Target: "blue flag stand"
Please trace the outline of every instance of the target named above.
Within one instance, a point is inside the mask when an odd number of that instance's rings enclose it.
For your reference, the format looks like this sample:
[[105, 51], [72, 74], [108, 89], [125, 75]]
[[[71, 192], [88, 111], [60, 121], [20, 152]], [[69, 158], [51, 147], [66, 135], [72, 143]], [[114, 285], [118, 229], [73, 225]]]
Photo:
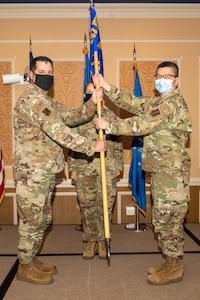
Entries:
[[[130, 223], [125, 225], [125, 229], [130, 230], [136, 232], [142, 232], [146, 231], [146, 225], [142, 224], [139, 223], [139, 210], [137, 206], [136, 209], [136, 222], [134, 223]], [[143, 229], [140, 229], [140, 225], [143, 225]]]
[[[140, 224], [139, 221], [139, 210], [137, 206], [136, 209], [136, 222], [134, 223], [130, 223], [125, 225], [125, 229], [135, 232], [143, 232], [147, 230], [147, 229], [145, 224]], [[142, 226], [142, 229], [139, 227]]]
[[136, 209], [136, 225], [135, 232], [141, 232], [145, 230], [145, 227], [144, 229], [140, 229], [139, 218], [139, 210], [137, 206]]

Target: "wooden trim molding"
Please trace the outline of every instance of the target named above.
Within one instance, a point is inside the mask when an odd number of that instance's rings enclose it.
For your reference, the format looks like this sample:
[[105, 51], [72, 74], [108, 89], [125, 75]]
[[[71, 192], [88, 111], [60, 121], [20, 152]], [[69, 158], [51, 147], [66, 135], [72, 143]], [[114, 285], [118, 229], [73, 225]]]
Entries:
[[[174, 3], [164, 3], [160, 4], [152, 3], [114, 3], [116, 4], [108, 3], [96, 3], [95, 7], [98, 13], [98, 18], [166, 18], [170, 19], [175, 18], [200, 18], [200, 4], [193, 4], [195, 3], [188, 4], [184, 3], [180, 4]], [[66, 4], [60, 3], [46, 3], [40, 4], [34, 3], [24, 4], [22, 3], [14, 4], [8, 3], [10, 4], [0, 4], [0, 19], [36, 19], [43, 18], [41, 19], [64, 18], [89, 18], [89, 4], [73, 3]]]
[[[57, 185], [54, 193], [53, 204], [53, 224], [79, 224], [81, 219], [80, 218], [80, 209], [78, 204], [76, 191], [75, 187], [71, 184], [71, 180], [67, 180]], [[117, 194], [116, 201], [113, 213], [113, 217], [112, 221], [116, 224], [125, 224], [130, 223], [136, 220], [136, 216], [126, 216], [126, 207], [130, 207], [134, 205], [131, 195], [131, 191], [126, 183], [126, 185], [124, 181], [124, 185], [117, 185]], [[6, 188], [5, 198], [3, 201], [0, 208], [0, 225], [12, 224], [17, 225], [18, 221], [17, 212], [16, 198], [15, 187], [11, 186]], [[196, 186], [191, 185], [190, 188], [191, 200], [189, 203], [189, 208], [188, 213], [186, 217], [186, 223], [200, 223], [200, 185]], [[151, 224], [151, 210], [152, 204], [150, 187], [146, 185], [147, 213], [146, 218], [140, 213], [140, 223]]]

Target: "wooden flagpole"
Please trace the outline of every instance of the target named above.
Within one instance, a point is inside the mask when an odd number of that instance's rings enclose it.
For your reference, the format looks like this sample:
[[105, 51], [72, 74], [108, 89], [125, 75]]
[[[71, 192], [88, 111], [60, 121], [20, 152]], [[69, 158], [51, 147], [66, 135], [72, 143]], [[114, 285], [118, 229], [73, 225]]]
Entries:
[[[108, 264], [110, 264], [110, 229], [109, 218], [108, 209], [107, 190], [106, 177], [105, 158], [105, 154], [102, 150], [100, 153], [100, 156], [101, 172], [102, 180], [102, 190], [103, 202], [104, 222], [105, 239], [106, 243], [107, 251]], [[98, 66], [98, 54], [96, 50], [94, 53], [94, 62], [95, 74], [97, 74], [99, 73]], [[98, 117], [101, 117], [102, 111], [101, 103], [100, 99], [97, 99], [97, 111]], [[104, 139], [103, 131], [101, 128], [99, 131], [99, 139]], [[99, 84], [97, 81], [96, 88], [99, 88]]]

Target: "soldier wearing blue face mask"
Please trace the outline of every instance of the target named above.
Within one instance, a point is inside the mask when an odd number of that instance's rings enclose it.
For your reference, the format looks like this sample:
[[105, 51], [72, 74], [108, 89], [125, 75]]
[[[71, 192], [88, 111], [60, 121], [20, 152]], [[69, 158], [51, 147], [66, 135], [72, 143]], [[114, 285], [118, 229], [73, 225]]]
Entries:
[[[178, 83], [178, 69], [176, 65], [172, 63], [171, 63], [173, 67], [172, 69], [169, 65], [170, 64], [165, 62], [165, 63], [160, 64], [157, 69], [157, 71], [155, 77], [156, 78], [155, 83], [155, 87], [158, 92], [163, 96], [164, 96], [170, 93], [177, 87]], [[161, 75], [163, 68], [165, 68], [164, 71], [165, 74]]]
[[[104, 91], [108, 98], [118, 106], [132, 113], [133, 117], [113, 121], [100, 118], [96, 120], [96, 128], [105, 130], [106, 134], [144, 136], [142, 168], [146, 171], [151, 173], [151, 189], [153, 202], [152, 215], [152, 222], [154, 226], [154, 230], [157, 235], [158, 245], [161, 250], [164, 257], [165, 261], [162, 265], [148, 268], [149, 275], [147, 279], [150, 284], [159, 285], [175, 282], [182, 280], [184, 272], [183, 265], [180, 259], [182, 258], [184, 245], [183, 224], [188, 208], [188, 202], [190, 199], [189, 182], [191, 161], [186, 149], [185, 150], [188, 137], [191, 132], [191, 119], [187, 105], [178, 87], [178, 67], [175, 63], [166, 61], [160, 64], [156, 69], [155, 82], [155, 87], [160, 94], [159, 96], [143, 97], [136, 97], [131, 93], [127, 91], [119, 89], [112, 85], [108, 84], [100, 74], [93, 75], [93, 79], [94, 83], [99, 82], [99, 86], [104, 88]], [[98, 96], [98, 90], [95, 90], [96, 96]]]

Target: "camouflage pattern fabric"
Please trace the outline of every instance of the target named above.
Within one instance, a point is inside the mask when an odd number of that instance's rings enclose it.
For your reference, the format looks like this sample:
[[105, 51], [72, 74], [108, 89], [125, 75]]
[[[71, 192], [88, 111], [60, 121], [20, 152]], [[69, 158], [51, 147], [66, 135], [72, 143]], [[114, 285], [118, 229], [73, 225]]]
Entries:
[[[99, 241], [104, 239], [104, 226], [102, 194], [102, 181], [100, 165], [100, 154], [96, 153], [90, 157], [84, 154], [68, 151], [68, 166], [70, 172], [75, 170], [77, 175], [76, 188], [82, 216], [83, 230], [83, 241]], [[116, 176], [116, 170], [123, 171], [123, 150], [120, 136], [107, 135], [106, 139], [108, 143], [107, 150], [105, 154], [106, 172], [106, 183], [107, 191], [108, 209], [110, 224], [111, 225], [112, 213], [116, 197], [116, 185], [117, 181]], [[78, 127], [77, 129], [78, 133], [84, 136], [89, 136], [93, 139], [97, 139], [98, 133], [94, 126], [94, 120], [98, 117], [95, 115], [92, 121]], [[104, 107], [102, 110], [102, 116], [114, 120], [116, 116], [113, 112]]]
[[158, 97], [136, 97], [131, 93], [127, 91], [117, 89], [115, 86], [111, 86], [111, 90], [105, 93], [116, 105], [131, 112], [134, 116], [123, 120], [119, 119], [110, 121], [110, 124], [106, 131], [107, 134], [118, 134], [144, 136], [144, 141], [142, 157], [143, 157], [142, 166], [143, 170], [151, 173], [151, 188], [153, 201], [152, 220], [156, 232], [158, 236], [158, 244], [164, 254], [171, 257], [177, 257], [183, 254], [183, 247], [184, 243], [183, 236], [183, 224], [188, 208], [188, 202], [190, 198], [189, 181], [191, 160], [185, 148], [188, 140], [188, 136], [191, 132], [192, 124], [188, 108], [178, 88], [164, 98]]
[[154, 226], [155, 233], [157, 234], [159, 248], [161, 249], [164, 255], [176, 258], [183, 255], [184, 241], [183, 228], [183, 224], [188, 208], [188, 201], [190, 200], [189, 183], [189, 172], [190, 164], [188, 164], [188, 171], [184, 170], [167, 172], [160, 172], [152, 173], [151, 182], [151, 189], [153, 201], [152, 216], [152, 222]]
[[88, 155], [92, 155], [95, 153], [96, 145], [96, 141], [91, 141], [87, 136], [87, 139], [77, 134], [74, 130], [68, 127], [76, 126], [83, 123], [93, 116], [96, 110], [96, 106], [91, 101], [79, 109], [68, 110], [64, 105], [55, 101], [51, 98], [39, 92], [33, 85], [29, 85], [17, 102], [14, 111], [14, 124], [15, 142], [14, 167], [27, 169], [27, 164], [30, 169], [34, 168], [44, 169], [51, 173], [57, 173], [63, 170], [64, 166], [64, 159], [62, 146], [73, 149], [73, 150], [86, 153]]
[[[88, 176], [81, 175], [78, 173], [76, 186], [79, 202], [81, 209], [82, 214], [83, 236], [83, 241], [99, 241], [105, 239], [104, 234], [104, 225], [102, 191], [102, 180], [101, 176], [96, 174]], [[108, 173], [106, 176], [107, 196], [108, 204], [108, 210], [110, 225], [111, 229], [111, 224], [112, 212], [114, 205], [116, 197], [116, 178], [112, 178]]]
[[[143, 97], [137, 98], [129, 92], [121, 92], [112, 86], [111, 91], [106, 93], [109, 97], [111, 101], [124, 108], [135, 115], [129, 118], [112, 120], [106, 131], [106, 134], [127, 135], [132, 135], [139, 136], [144, 135], [144, 141], [142, 157], [143, 161], [143, 170], [150, 172], [155, 172], [163, 170], [178, 170], [186, 161], [186, 165], [191, 160], [185, 148], [188, 138], [188, 134], [190, 134], [192, 125], [191, 120], [187, 106], [181, 94], [179, 89], [176, 90], [167, 97], [163, 99], [160, 97]], [[162, 106], [165, 106], [165, 113], [163, 114]]]
[[18, 210], [19, 220], [18, 233], [19, 231], [18, 258], [20, 263], [27, 264], [33, 261], [40, 249], [43, 241], [44, 235], [47, 229], [52, 221], [52, 194], [54, 190], [55, 184], [55, 175], [46, 173], [42, 170], [37, 170], [36, 174], [29, 176], [21, 173], [21, 180], [17, 181], [16, 193]]
[[55, 183], [55, 174], [64, 169], [64, 162], [63, 147], [71, 148], [76, 151], [80, 151], [92, 156], [95, 152], [96, 146], [96, 141], [79, 135], [75, 130], [68, 126], [76, 126], [90, 120], [96, 111], [96, 107], [91, 100], [86, 104], [78, 109], [68, 110], [64, 105], [41, 93], [37, 88], [30, 84], [16, 103], [14, 110], [14, 120], [15, 148], [13, 164], [14, 176], [16, 187], [16, 191], [19, 220], [19, 238], [18, 257], [20, 263], [28, 263], [32, 261], [38, 252], [41, 246], [45, 232], [51, 222], [52, 216], [51, 198]]

